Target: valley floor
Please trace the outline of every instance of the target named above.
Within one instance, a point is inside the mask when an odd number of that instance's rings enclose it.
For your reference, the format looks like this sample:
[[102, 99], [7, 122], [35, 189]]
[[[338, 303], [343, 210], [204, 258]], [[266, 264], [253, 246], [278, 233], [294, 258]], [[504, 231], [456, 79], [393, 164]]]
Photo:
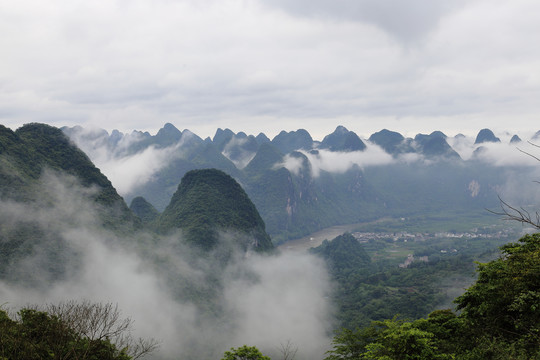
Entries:
[[278, 246], [279, 251], [304, 251], [321, 245], [324, 240], [330, 240], [346, 232], [351, 232], [363, 225], [375, 224], [376, 223], [387, 220], [387, 218], [383, 218], [369, 222], [358, 223], [334, 226], [323, 229], [301, 238], [288, 241]]

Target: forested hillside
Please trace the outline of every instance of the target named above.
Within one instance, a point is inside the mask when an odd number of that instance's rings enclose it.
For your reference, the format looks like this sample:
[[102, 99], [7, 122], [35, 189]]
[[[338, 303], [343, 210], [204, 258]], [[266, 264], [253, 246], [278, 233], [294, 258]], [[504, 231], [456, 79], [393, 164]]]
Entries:
[[539, 298], [540, 258], [540, 234], [526, 235], [516, 243], [512, 243], [502, 246], [499, 259], [478, 265], [478, 280], [461, 296], [455, 300], [458, 312], [450, 310], [438, 310], [431, 313], [427, 318], [411, 321], [404, 320], [398, 315], [387, 320], [375, 322], [365, 328], [354, 330], [344, 330], [334, 338], [334, 347], [326, 360], [345, 359], [524, 359], [537, 359], [540, 355], [540, 340], [538, 336], [540, 320], [537, 308]]
[[[0, 175], [1, 207], [2, 215], [0, 219], [0, 277], [7, 279], [33, 283], [37, 280], [32, 274], [39, 271], [44, 278], [58, 278], [66, 275], [66, 265], [78, 262], [76, 256], [65, 243], [56, 216], [63, 216], [66, 222], [78, 223], [85, 214], [70, 210], [73, 205], [72, 201], [89, 201], [98, 211], [92, 221], [106, 229], [123, 233], [133, 232], [140, 228], [140, 220], [134, 216], [110, 182], [80, 149], [75, 146], [59, 129], [43, 124], [30, 124], [13, 131], [2, 126], [0, 130]], [[31, 257], [39, 253], [47, 254], [34, 264], [32, 269], [22, 266]], [[77, 199], [73, 199], [67, 194], [70, 189], [78, 189]]]
[[266, 251], [273, 248], [270, 238], [266, 232], [264, 223], [252, 202], [242, 188], [233, 178], [221, 171], [214, 169], [194, 170], [186, 173], [167, 207], [157, 220], [157, 228], [160, 232], [165, 233], [173, 229], [183, 229], [184, 240], [205, 250], [212, 250], [217, 244], [220, 237], [219, 233], [231, 231], [235, 234], [237, 245], [244, 250]]

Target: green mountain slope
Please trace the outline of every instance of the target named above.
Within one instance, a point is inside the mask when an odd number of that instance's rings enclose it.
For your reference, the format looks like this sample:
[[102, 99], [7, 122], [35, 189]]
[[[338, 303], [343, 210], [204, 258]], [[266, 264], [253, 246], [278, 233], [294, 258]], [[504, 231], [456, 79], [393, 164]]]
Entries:
[[[0, 278], [31, 284], [39, 273], [40, 281], [62, 277], [66, 266], [76, 261], [76, 255], [66, 244], [63, 233], [67, 227], [75, 228], [85, 221], [97, 227], [123, 233], [133, 231], [141, 227], [141, 222], [130, 210], [107, 178], [93, 164], [86, 155], [73, 144], [61, 130], [44, 124], [28, 124], [14, 131], [0, 125], [0, 209], [2, 213], [0, 220]], [[29, 257], [33, 257], [32, 267], [21, 266]], [[88, 213], [80, 210], [86, 206], [92, 208]]]
[[238, 183], [232, 177], [219, 170], [214, 169], [192, 170], [185, 174], [169, 205], [157, 220], [160, 231], [164, 232], [179, 228], [183, 230], [187, 242], [198, 246], [208, 251], [217, 245], [220, 231], [238, 233], [238, 245], [245, 249], [252, 248], [257, 251], [265, 251], [273, 248], [271, 241], [265, 230], [265, 224], [250, 199]]
[[131, 211], [141, 219], [143, 223], [147, 224], [155, 220], [159, 217], [159, 213], [152, 204], [151, 204], [142, 197], [137, 197], [132, 200], [130, 207]]
[[56, 171], [74, 176], [83, 187], [96, 187], [97, 191], [92, 197], [96, 204], [108, 208], [102, 219], [105, 225], [114, 226], [119, 222], [129, 222], [136, 226], [138, 222], [129, 209], [123, 199], [114, 188], [111, 183], [91, 161], [86, 154], [76, 147], [60, 129], [47, 125], [34, 123], [25, 125], [14, 132], [2, 126], [0, 133], [1, 148], [0, 153], [0, 182], [3, 197], [15, 200], [23, 199], [30, 200], [36, 195], [31, 192], [31, 187], [40, 177], [45, 169]]
[[338, 272], [353, 268], [357, 270], [367, 266], [370, 262], [370, 258], [364, 248], [352, 234], [346, 233], [339, 236], [330, 241], [324, 240], [320, 246], [311, 249], [311, 252], [320, 256], [325, 259], [329, 266], [331, 271]]

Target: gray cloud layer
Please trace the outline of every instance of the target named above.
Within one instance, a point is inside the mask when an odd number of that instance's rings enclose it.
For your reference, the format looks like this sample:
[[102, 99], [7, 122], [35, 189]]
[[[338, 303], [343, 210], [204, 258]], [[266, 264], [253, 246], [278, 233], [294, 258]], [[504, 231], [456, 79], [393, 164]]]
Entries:
[[440, 19], [455, 9], [463, 6], [464, 1], [441, 1], [407, 0], [403, 1], [385, 0], [376, 1], [362, 0], [341, 0], [335, 1], [317, 0], [313, 1], [303, 0], [292, 1], [280, 0], [264, 0], [263, 2], [275, 7], [282, 8], [295, 15], [302, 16], [311, 16], [329, 20], [340, 21], [346, 20], [350, 21], [365, 22], [379, 27], [393, 36], [399, 41], [408, 42], [424, 39], [438, 24]]
[[255, 133], [262, 130], [272, 136], [282, 129], [311, 128], [315, 136], [329, 133], [339, 123], [361, 134], [368, 134], [385, 127], [404, 132], [428, 132], [437, 128], [452, 133], [472, 131], [484, 127], [525, 129], [537, 118], [540, 81], [535, 75], [539, 66], [540, 50], [537, 45], [539, 3], [532, 0], [505, 1], [501, 0], [445, 1], [411, 0], [357, 1], [347, 0], [331, 1], [233, 0], [126, 2], [53, 0], [46, 3], [22, 0], [15, 2], [4, 2], [0, 16], [0, 45], [5, 50], [0, 67], [0, 122], [13, 127], [34, 120], [58, 125], [93, 124], [106, 128], [154, 130], [167, 121], [205, 137], [219, 127]]

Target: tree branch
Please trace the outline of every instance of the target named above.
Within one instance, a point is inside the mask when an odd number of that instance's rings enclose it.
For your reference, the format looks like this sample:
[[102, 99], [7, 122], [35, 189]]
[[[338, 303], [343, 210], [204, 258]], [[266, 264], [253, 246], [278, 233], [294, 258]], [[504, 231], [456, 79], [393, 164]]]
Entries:
[[527, 210], [522, 207], [517, 208], [517, 207], [512, 206], [503, 200], [498, 196], [500, 202], [501, 210], [500, 212], [487, 209], [486, 210], [496, 215], [503, 217], [503, 220], [509, 220], [521, 222], [521, 223], [530, 225], [537, 229], [540, 229], [540, 215], [537, 210], [532, 216]]

